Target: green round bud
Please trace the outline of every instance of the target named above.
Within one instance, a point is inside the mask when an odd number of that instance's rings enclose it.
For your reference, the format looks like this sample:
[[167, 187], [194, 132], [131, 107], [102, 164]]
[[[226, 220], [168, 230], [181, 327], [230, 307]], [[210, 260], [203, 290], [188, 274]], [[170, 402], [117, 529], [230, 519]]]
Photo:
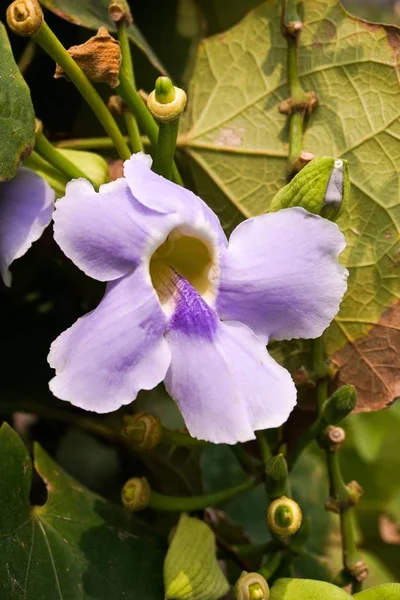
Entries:
[[163, 122], [167, 122], [178, 118], [185, 108], [187, 99], [186, 93], [180, 88], [174, 86], [168, 77], [159, 77], [156, 82], [155, 89], [149, 95], [147, 101], [147, 107], [156, 120]]
[[150, 498], [150, 487], [146, 478], [142, 477], [143, 478], [132, 478], [127, 481], [122, 489], [121, 496], [122, 502], [125, 508], [131, 512], [137, 512], [145, 509], [148, 505]]
[[155, 449], [160, 443], [162, 435], [162, 428], [160, 420], [157, 416], [141, 413], [134, 415], [125, 415], [124, 420], [125, 425], [124, 432], [125, 436], [131, 441], [133, 446], [138, 450], [149, 451]]
[[269, 600], [269, 589], [267, 581], [258, 573], [243, 571], [240, 577], [237, 581], [234, 588], [235, 600]]
[[167, 104], [173, 102], [176, 96], [176, 92], [171, 80], [167, 77], [161, 76], [156, 80], [155, 87], [155, 100], [162, 104]]
[[302, 521], [302, 513], [298, 504], [293, 500], [284, 496], [275, 500], [269, 505], [267, 513], [267, 523], [271, 531], [276, 534], [283, 536], [293, 535], [297, 532], [301, 525]]
[[37, 34], [43, 22], [43, 13], [38, 1], [36, 0], [16, 0], [8, 6], [6, 15], [8, 25], [13, 32], [21, 36], [33, 36]]

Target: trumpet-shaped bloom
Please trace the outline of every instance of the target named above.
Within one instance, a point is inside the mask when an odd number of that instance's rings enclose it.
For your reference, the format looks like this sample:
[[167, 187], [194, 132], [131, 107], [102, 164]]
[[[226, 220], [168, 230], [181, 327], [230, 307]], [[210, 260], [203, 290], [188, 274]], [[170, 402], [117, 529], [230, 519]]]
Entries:
[[250, 219], [239, 225], [228, 242], [217, 217], [199, 197], [153, 173], [149, 157], [139, 153], [124, 163], [124, 178], [102, 186], [97, 194], [86, 180], [78, 179], [68, 184], [65, 197], [58, 201], [54, 219], [55, 239], [67, 256], [89, 276], [108, 283], [103, 299], [95, 310], [81, 318], [52, 344], [48, 362], [57, 371], [49, 386], [55, 396], [82, 408], [100, 413], [111, 412], [132, 401], [140, 389], [151, 389], [162, 381], [180, 408], [190, 433], [196, 437], [218, 443], [234, 443], [254, 438], [254, 431], [279, 426], [287, 419], [296, 402], [296, 390], [289, 373], [272, 359], [265, 347], [268, 340], [319, 336], [334, 317], [346, 288], [347, 271], [338, 264], [338, 256], [345, 244], [343, 236], [336, 225], [300, 208], [292, 208]]
[[20, 167], [14, 179], [0, 184], [0, 275], [7, 286], [11, 286], [11, 276], [9, 268], [14, 260], [23, 256], [31, 246], [41, 235], [51, 220], [55, 196], [54, 192], [47, 182], [31, 170]]

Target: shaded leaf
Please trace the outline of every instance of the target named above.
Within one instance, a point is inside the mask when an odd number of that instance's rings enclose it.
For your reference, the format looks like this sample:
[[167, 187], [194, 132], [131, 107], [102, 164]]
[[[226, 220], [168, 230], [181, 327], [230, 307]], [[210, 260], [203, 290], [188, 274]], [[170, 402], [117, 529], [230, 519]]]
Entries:
[[32, 473], [32, 464], [26, 449], [19, 437], [8, 425], [4, 424], [0, 430], [0, 445], [2, 456], [0, 463], [0, 589], [2, 598], [41, 600], [49, 598], [59, 598], [64, 600], [144, 597], [150, 600], [159, 600], [163, 599], [162, 584], [162, 571], [163, 549], [148, 533], [145, 525], [86, 489], [64, 472], [38, 445], [35, 449], [35, 467], [46, 485], [48, 497], [44, 506], [31, 506], [29, 501]]
[[[109, 31], [116, 32], [116, 26], [109, 16], [108, 12], [109, 0], [80, 0], [77, 2], [74, 0], [40, 0], [41, 4], [53, 12], [58, 16], [72, 23], [90, 29], [95, 30], [104, 25]], [[136, 25], [134, 23], [128, 27], [128, 34], [131, 41], [146, 55], [153, 66], [162, 73], [166, 73], [162, 64]]]
[[388, 583], [360, 592], [353, 597], [359, 600], [400, 600], [400, 583]]
[[[400, 97], [397, 69], [400, 58], [400, 30], [393, 26], [373, 25], [347, 14], [337, 0], [308, 0], [304, 5], [304, 28], [300, 39], [299, 68], [304, 89], [316, 91], [320, 104], [309, 118], [303, 146], [317, 156], [330, 156], [347, 159], [352, 186], [351, 196], [338, 222], [345, 234], [348, 245], [341, 258], [350, 271], [349, 287], [338, 316], [327, 332], [326, 344], [329, 355], [340, 368], [339, 382], [356, 384], [359, 395], [358, 410], [374, 410], [384, 407], [400, 394], [400, 349], [398, 300], [400, 296], [399, 247]], [[219, 215], [228, 232], [243, 219], [267, 211], [274, 195], [285, 183], [285, 172], [288, 147], [288, 125], [286, 116], [278, 112], [279, 103], [289, 96], [286, 73], [286, 43], [280, 32], [281, 3], [277, 0], [269, 0], [247, 15], [242, 22], [227, 32], [205, 40], [200, 46], [189, 92], [189, 103], [184, 131], [179, 144], [188, 161], [198, 192]], [[290, 353], [292, 373], [301, 367]]]
[[[108, 165], [104, 158], [96, 153], [69, 149], [61, 149], [56, 149], [84, 172], [84, 174], [95, 184], [99, 186], [109, 181], [109, 170]], [[65, 193], [65, 187], [69, 180], [67, 176], [59, 171], [44, 159], [34, 155], [24, 160], [24, 166], [32, 169], [47, 181], [56, 193], [56, 197], [62, 197]]]
[[329, 583], [304, 579], [296, 579], [284, 578], [276, 581], [272, 587], [269, 600], [349, 600], [353, 597], [340, 588]]
[[29, 90], [14, 60], [11, 48], [4, 25], [0, 22], [0, 117], [1, 127], [0, 150], [0, 182], [9, 180], [14, 177], [20, 161], [32, 151], [35, 139], [34, 132], [34, 113]]
[[198, 519], [182, 514], [180, 519], [165, 560], [164, 571], [164, 578], [166, 593], [164, 597], [168, 600], [218, 600], [229, 591], [229, 586], [217, 562], [216, 553], [215, 537], [208, 525]]

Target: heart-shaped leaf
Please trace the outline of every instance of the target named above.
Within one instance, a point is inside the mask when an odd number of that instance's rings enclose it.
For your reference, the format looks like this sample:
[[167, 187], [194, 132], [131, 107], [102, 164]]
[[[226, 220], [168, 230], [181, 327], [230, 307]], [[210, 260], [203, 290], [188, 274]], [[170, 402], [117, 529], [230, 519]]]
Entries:
[[85, 599], [108, 600], [112, 598], [145, 598], [149, 600], [163, 600], [162, 575], [163, 546], [148, 533], [145, 526], [117, 507], [111, 505], [95, 494], [86, 489], [64, 472], [38, 445], [35, 449], [35, 467], [46, 485], [48, 497], [44, 506], [30, 506], [29, 499], [32, 475], [32, 464], [26, 448], [18, 436], [8, 425], [4, 424], [0, 430], [0, 482], [0, 598], [40, 600], [48, 599], [67, 600]]
[[[341, 258], [350, 271], [349, 287], [338, 316], [327, 332], [325, 347], [339, 369], [339, 382], [356, 384], [358, 391], [358, 410], [376, 410], [392, 402], [400, 393], [400, 273], [399, 269], [400, 183], [400, 94], [397, 68], [400, 60], [400, 32], [395, 26], [373, 25], [349, 15], [336, 0], [308, 0], [302, 4], [304, 27], [300, 38], [299, 59], [300, 77], [305, 90], [316, 92], [320, 103], [308, 120], [303, 147], [318, 157], [330, 156], [347, 160], [352, 186], [351, 196], [338, 222], [345, 234], [348, 245]], [[274, 195], [285, 183], [285, 173], [288, 150], [288, 118], [277, 110], [280, 102], [288, 97], [286, 42], [280, 31], [281, 1], [268, 0], [247, 15], [239, 24], [223, 34], [206, 39], [200, 46], [189, 92], [189, 102], [184, 131], [178, 143], [188, 159], [198, 192], [219, 215], [226, 229], [230, 230], [243, 219], [266, 212]], [[285, 363], [289, 361], [293, 373], [301, 364], [288, 346], [283, 351]]]
[[0, 22], [0, 119], [1, 125], [0, 148], [0, 182], [9, 180], [14, 177], [20, 161], [32, 151], [35, 139], [34, 132], [34, 113], [29, 90], [15, 62], [4, 25]]

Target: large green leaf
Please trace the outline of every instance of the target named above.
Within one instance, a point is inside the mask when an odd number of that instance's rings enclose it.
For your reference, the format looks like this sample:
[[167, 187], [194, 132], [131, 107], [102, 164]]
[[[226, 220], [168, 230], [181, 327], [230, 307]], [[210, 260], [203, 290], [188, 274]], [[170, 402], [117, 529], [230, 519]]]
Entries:
[[387, 584], [381, 585], [359, 593], [354, 596], [358, 600], [400, 600], [400, 583], [389, 583]]
[[[104, 25], [110, 31], [116, 31], [116, 26], [109, 16], [108, 12], [109, 0], [40, 0], [41, 4], [62, 18], [77, 25], [95, 30]], [[152, 49], [136, 25], [134, 23], [128, 27], [128, 35], [131, 40], [148, 58], [155, 68], [164, 73], [165, 69]]]
[[[304, 148], [318, 156], [342, 157], [348, 161], [352, 187], [351, 197], [338, 223], [346, 235], [347, 247], [341, 258], [350, 271], [349, 288], [338, 316], [326, 335], [327, 351], [340, 368], [339, 381], [357, 384], [360, 410], [380, 409], [400, 394], [400, 334], [398, 326], [400, 314], [399, 230], [400, 214], [400, 121], [400, 97], [397, 67], [399, 62], [400, 38], [399, 29], [393, 26], [374, 25], [348, 15], [337, 0], [308, 0], [302, 3], [304, 27], [300, 40], [299, 69], [304, 89], [316, 91], [320, 104], [310, 117], [304, 139]], [[288, 118], [277, 110], [279, 103], [289, 96], [286, 72], [286, 42], [280, 32], [281, 1], [268, 0], [245, 17], [241, 23], [225, 33], [206, 39], [200, 46], [189, 92], [189, 103], [185, 126], [179, 144], [187, 158], [198, 192], [219, 215], [226, 229], [230, 230], [243, 219], [267, 211], [274, 194], [284, 185], [288, 142]], [[297, 357], [292, 354], [288, 357], [293, 369], [300, 367], [300, 353]]]
[[328, 583], [318, 581], [303, 579], [296, 579], [285, 578], [277, 580], [271, 589], [270, 600], [351, 600], [352, 597], [340, 588]]
[[29, 90], [15, 62], [4, 25], [0, 22], [0, 121], [1, 125], [0, 146], [0, 182], [14, 178], [19, 162], [32, 151], [34, 144], [34, 113]]
[[30, 506], [29, 499], [32, 475], [32, 464], [26, 448], [18, 436], [8, 425], [4, 424], [0, 430], [1, 461], [0, 465], [0, 596], [5, 599], [22, 600], [61, 600], [127, 598], [145, 598], [149, 600], [163, 600], [162, 574], [163, 548], [145, 532], [146, 528], [120, 509], [109, 504], [95, 494], [84, 488], [67, 474], [37, 445], [35, 452], [35, 467], [46, 485], [48, 497], [44, 506]]

